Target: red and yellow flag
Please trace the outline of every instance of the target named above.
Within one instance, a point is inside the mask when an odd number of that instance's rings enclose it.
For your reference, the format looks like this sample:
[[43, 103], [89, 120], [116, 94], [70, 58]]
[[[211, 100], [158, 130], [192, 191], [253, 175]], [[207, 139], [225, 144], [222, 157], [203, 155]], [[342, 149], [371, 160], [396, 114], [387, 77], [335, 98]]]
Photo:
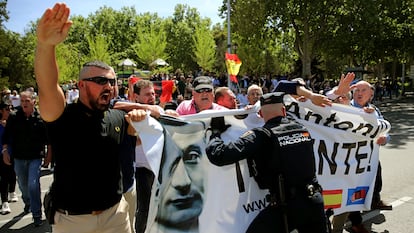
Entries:
[[342, 203], [342, 190], [340, 189], [336, 190], [323, 190], [323, 197], [324, 201], [325, 209], [332, 208], [332, 209], [339, 208], [341, 207]]
[[230, 80], [235, 83], [238, 83], [237, 77], [236, 77], [239, 72], [241, 64], [242, 64], [241, 60], [238, 58], [237, 54], [232, 54], [226, 53], [225, 56], [225, 61], [228, 73], [230, 77]]

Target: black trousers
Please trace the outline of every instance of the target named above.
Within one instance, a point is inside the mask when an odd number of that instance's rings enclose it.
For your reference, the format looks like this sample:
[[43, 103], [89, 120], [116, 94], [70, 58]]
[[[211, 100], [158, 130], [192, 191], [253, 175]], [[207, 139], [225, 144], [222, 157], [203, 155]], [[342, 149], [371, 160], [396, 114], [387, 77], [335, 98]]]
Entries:
[[8, 193], [11, 192], [15, 192], [16, 184], [16, 175], [13, 164], [11, 165], [6, 165], [3, 160], [3, 156], [4, 155], [0, 154], [0, 185], [1, 201], [3, 202], [7, 202], [8, 200]]
[[380, 201], [381, 199], [380, 193], [382, 189], [382, 169], [380, 161], [379, 160], [378, 167], [376, 175], [376, 178], [374, 186], [373, 199], [372, 201], [375, 203]]
[[136, 233], [144, 233], [146, 227], [149, 209], [151, 194], [152, 185], [154, 180], [154, 176], [153, 172], [143, 167], [137, 167], [135, 174], [136, 181], [137, 199], [137, 209], [135, 219], [136, 217], [135, 227]]

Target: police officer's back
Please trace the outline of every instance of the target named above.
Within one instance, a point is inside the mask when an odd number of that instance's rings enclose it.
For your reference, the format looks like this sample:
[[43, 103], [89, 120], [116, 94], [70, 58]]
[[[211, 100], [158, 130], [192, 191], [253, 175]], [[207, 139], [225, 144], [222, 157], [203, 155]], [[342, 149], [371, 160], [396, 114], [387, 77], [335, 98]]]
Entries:
[[213, 118], [211, 122], [212, 134], [206, 150], [209, 160], [214, 164], [220, 166], [231, 164], [243, 159], [247, 159], [250, 171], [261, 189], [268, 189], [269, 193], [266, 198], [268, 203], [267, 207], [259, 213], [250, 225], [246, 232], [290, 232], [296, 230], [300, 232], [318, 233], [327, 232], [323, 201], [321, 193], [321, 188], [317, 182], [315, 171], [315, 165], [313, 149], [313, 142], [307, 129], [302, 125], [286, 117], [286, 112], [283, 102], [283, 93], [275, 92], [261, 96], [261, 109], [259, 113], [264, 119], [266, 125], [248, 131], [235, 141], [225, 145], [220, 136], [229, 126], [224, 124], [223, 118]]

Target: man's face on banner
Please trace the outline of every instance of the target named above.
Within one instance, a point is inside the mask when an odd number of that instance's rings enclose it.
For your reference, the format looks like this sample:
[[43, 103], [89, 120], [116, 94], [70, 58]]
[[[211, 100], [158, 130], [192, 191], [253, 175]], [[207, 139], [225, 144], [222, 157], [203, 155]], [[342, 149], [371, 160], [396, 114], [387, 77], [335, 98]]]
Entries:
[[166, 136], [166, 147], [165, 160], [162, 166], [160, 175], [162, 179], [160, 187], [160, 204], [157, 215], [157, 221], [162, 224], [170, 227], [183, 228], [192, 228], [198, 226], [198, 218], [201, 213], [203, 206], [204, 180], [204, 173], [203, 162], [206, 158], [205, 153], [204, 124], [196, 122], [179, 126], [164, 126], [172, 134]]

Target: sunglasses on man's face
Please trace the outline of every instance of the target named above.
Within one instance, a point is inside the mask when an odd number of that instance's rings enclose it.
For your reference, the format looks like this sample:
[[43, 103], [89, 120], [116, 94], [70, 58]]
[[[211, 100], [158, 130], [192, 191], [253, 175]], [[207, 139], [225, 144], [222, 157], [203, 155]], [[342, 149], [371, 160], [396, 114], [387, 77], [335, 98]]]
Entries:
[[109, 82], [111, 86], [114, 86], [116, 82], [116, 79], [114, 78], [108, 78], [104, 76], [97, 76], [95, 77], [85, 78], [81, 80], [88, 81], [90, 81], [96, 83], [100, 85], [105, 85]]
[[203, 93], [212, 92], [212, 89], [208, 88], [201, 88], [203, 89], [195, 90], [195, 92], [199, 93]]

